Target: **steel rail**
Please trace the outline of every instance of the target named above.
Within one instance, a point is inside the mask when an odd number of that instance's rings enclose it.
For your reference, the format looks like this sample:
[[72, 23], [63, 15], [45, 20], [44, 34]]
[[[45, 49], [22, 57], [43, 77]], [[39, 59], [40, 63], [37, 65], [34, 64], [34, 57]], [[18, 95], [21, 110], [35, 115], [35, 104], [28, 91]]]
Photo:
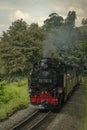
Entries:
[[44, 112], [40, 112], [39, 110], [37, 111], [36, 111], [31, 115], [24, 120], [18, 124], [16, 125], [12, 128], [9, 130], [31, 130], [41, 123], [50, 113], [50, 111], [46, 113], [47, 112], [42, 113]]
[[31, 124], [31, 128], [30, 126], [28, 130], [33, 130], [34, 129], [42, 123], [42, 121], [44, 121], [47, 116], [48, 118], [48, 116], [51, 112], [50, 111], [46, 113], [42, 113], [39, 118], [39, 120], [35, 119], [36, 121], [36, 123], [32, 125]]
[[29, 116], [25, 119], [10, 129], [11, 130], [16, 130], [21, 127], [25, 124], [27, 124], [28, 120], [29, 120], [38, 113], [38, 110], [36, 111]]

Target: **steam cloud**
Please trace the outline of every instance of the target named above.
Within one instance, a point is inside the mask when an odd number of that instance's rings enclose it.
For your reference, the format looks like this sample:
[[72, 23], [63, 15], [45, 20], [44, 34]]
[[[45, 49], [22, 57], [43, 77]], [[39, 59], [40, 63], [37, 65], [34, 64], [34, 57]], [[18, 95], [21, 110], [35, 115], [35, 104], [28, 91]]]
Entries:
[[62, 53], [61, 50], [64, 50], [67, 54], [67, 50], [70, 46], [72, 49], [73, 45], [73, 42], [74, 44], [76, 40], [78, 36], [77, 36], [73, 30], [67, 27], [61, 27], [58, 29], [56, 29], [47, 36], [44, 42], [43, 51], [43, 57], [46, 57], [50, 55], [48, 54], [53, 54], [58, 53], [56, 54]]

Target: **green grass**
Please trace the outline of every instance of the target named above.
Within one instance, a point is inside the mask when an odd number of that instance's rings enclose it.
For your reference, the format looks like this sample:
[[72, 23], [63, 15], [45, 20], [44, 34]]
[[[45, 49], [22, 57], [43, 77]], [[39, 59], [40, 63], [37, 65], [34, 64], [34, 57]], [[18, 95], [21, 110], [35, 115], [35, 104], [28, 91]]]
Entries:
[[4, 119], [5, 118], [9, 115], [11, 115], [14, 111], [25, 108], [28, 106], [29, 102], [29, 95], [27, 89], [27, 79], [26, 79], [22, 81], [16, 82], [9, 84], [0, 86], [1, 93], [0, 94], [0, 120]]
[[87, 77], [85, 78], [84, 79], [84, 85], [85, 91], [84, 104], [84, 129], [82, 130], [87, 130]]

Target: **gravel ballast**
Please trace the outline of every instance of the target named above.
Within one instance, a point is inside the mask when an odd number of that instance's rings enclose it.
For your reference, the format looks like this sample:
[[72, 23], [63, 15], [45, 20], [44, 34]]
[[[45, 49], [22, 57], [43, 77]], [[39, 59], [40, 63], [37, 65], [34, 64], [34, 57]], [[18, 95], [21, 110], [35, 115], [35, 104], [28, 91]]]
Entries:
[[83, 109], [84, 105], [84, 90], [82, 86], [80, 86], [79, 89], [76, 90], [70, 98], [69, 100], [59, 113], [60, 114], [57, 114], [56, 118], [50, 123], [46, 130], [83, 130], [84, 128], [83, 129], [84, 125], [83, 117], [84, 115], [84, 107]]
[[36, 109], [29, 107], [28, 108], [18, 111], [14, 114], [12, 116], [8, 117], [9, 118], [1, 122], [0, 123], [0, 130], [8, 130], [12, 128], [12, 127], [16, 125], [20, 122], [22, 121], [34, 112]]

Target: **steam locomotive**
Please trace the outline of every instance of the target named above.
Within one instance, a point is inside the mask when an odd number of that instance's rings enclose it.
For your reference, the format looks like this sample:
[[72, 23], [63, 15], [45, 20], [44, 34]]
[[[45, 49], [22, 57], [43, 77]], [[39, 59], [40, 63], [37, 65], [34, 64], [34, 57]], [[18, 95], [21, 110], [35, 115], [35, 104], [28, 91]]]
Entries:
[[59, 108], [63, 102], [65, 102], [70, 94], [74, 89], [80, 82], [81, 79], [80, 74], [80, 67], [78, 65], [72, 64], [66, 64], [63, 62], [57, 59], [51, 58], [44, 58], [39, 61], [40, 62], [34, 63], [33, 68], [29, 76], [28, 81], [29, 90], [30, 96], [30, 105], [36, 107], [40, 109], [50, 109]]

